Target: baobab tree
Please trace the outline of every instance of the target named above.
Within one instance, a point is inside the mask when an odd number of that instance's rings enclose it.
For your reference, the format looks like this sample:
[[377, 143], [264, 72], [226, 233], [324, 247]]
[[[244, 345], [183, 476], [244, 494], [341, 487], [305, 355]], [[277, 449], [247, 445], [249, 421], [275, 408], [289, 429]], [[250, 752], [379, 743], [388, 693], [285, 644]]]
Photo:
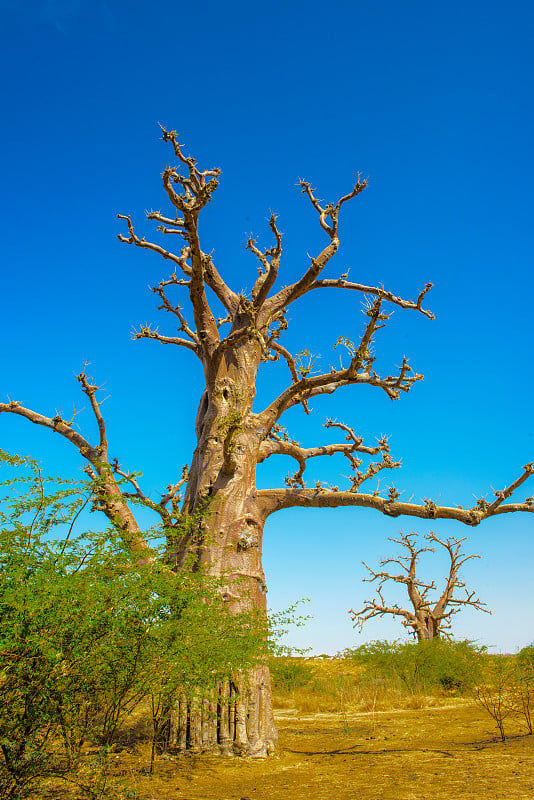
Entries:
[[[404, 626], [410, 629], [419, 642], [450, 637], [451, 617], [465, 606], [470, 606], [487, 613], [491, 613], [473, 591], [469, 591], [460, 576], [459, 570], [466, 561], [480, 556], [462, 554], [462, 544], [466, 539], [449, 538], [442, 540], [433, 533], [426, 534], [425, 540], [441, 545], [447, 551], [450, 563], [445, 585], [437, 600], [431, 600], [428, 593], [437, 588], [435, 582], [427, 583], [421, 580], [416, 574], [417, 563], [421, 552], [436, 552], [434, 547], [417, 546], [417, 535], [413, 533], [401, 534], [399, 539], [389, 537], [391, 541], [403, 546], [408, 553], [394, 558], [386, 558], [379, 563], [381, 567], [392, 564], [398, 564], [403, 572], [395, 575], [384, 570], [376, 571], [362, 562], [372, 577], [362, 579], [369, 582], [378, 581], [377, 593], [378, 599], [365, 600], [363, 608], [359, 611], [349, 610], [355, 626], [361, 631], [365, 622], [375, 617], [389, 615], [402, 617]], [[398, 604], [388, 605], [384, 599], [381, 586], [388, 581], [404, 585], [413, 610], [401, 608]], [[465, 591], [465, 596], [457, 596], [460, 590]]]
[[[152, 242], [138, 232], [130, 215], [118, 214], [126, 228], [119, 241], [157, 254], [171, 264], [171, 274], [152, 288], [160, 308], [175, 322], [177, 336], [146, 326], [139, 327], [134, 337], [186, 349], [202, 363], [204, 379], [195, 425], [197, 445], [186, 473], [174, 477], [158, 501], [148, 498], [134, 474], [109, 457], [105, 423], [97, 396], [98, 387], [83, 370], [78, 377], [81, 389], [88, 397], [99, 431], [97, 443], [91, 442], [59, 415], [47, 417], [14, 401], [0, 404], [0, 412], [16, 414], [60, 434], [78, 449], [95, 484], [100, 509], [117, 528], [137, 559], [151, 557], [135, 514], [136, 502], [146, 505], [159, 515], [169, 540], [168, 561], [178, 570], [192, 552], [213, 574], [225, 577], [224, 599], [235, 609], [252, 607], [265, 611], [267, 587], [262, 566], [262, 538], [265, 521], [274, 512], [298, 506], [319, 508], [345, 506], [372, 508], [390, 517], [406, 515], [427, 519], [444, 518], [472, 525], [499, 514], [534, 510], [532, 498], [521, 502], [506, 502], [534, 470], [534, 464], [526, 465], [518, 477], [492, 500], [480, 498], [472, 508], [440, 506], [428, 499], [421, 504], [399, 501], [400, 494], [393, 485], [383, 494], [378, 487], [363, 491], [378, 473], [399, 468], [384, 437], [376, 444], [367, 444], [350, 426], [331, 420], [326, 426], [345, 437], [341, 442], [302, 448], [285, 433], [280, 420], [289, 409], [299, 405], [307, 415], [311, 399], [351, 386], [367, 385], [395, 400], [421, 380], [404, 357], [398, 370], [384, 376], [375, 372], [372, 350], [376, 332], [387, 323], [390, 308], [401, 308], [432, 320], [433, 314], [423, 306], [432, 284], [427, 283], [414, 300], [403, 299], [385, 288], [349, 281], [346, 272], [338, 277], [325, 277], [323, 272], [340, 247], [339, 218], [342, 210], [365, 190], [368, 182], [359, 177], [352, 189], [335, 201], [324, 204], [306, 180], [299, 183], [325, 236], [326, 245], [312, 257], [296, 282], [276, 288], [282, 256], [282, 236], [274, 213], [268, 221], [274, 244], [262, 250], [252, 236], [245, 245], [257, 261], [258, 274], [250, 294], [236, 293], [223, 278], [201, 236], [198, 219], [219, 185], [220, 169], [200, 170], [194, 158], [185, 155], [176, 133], [162, 128], [162, 137], [176, 161], [162, 172], [163, 188], [173, 211], [168, 215], [156, 210], [145, 213], [148, 221], [156, 223], [160, 239]], [[176, 746], [264, 755], [272, 751], [276, 742], [268, 668], [261, 666], [220, 691], [236, 699], [228, 714], [223, 703], [217, 720], [197, 701], [183, 701], [175, 722]], [[366, 322], [356, 341], [343, 336], [338, 342], [346, 348], [345, 364], [315, 374], [282, 344], [289, 307], [310, 292], [348, 292], [366, 299]], [[336, 453], [346, 456], [352, 474], [346, 489], [321, 484], [305, 486], [304, 475], [308, 460]], [[288, 365], [288, 385], [275, 399], [254, 407], [257, 373], [261, 364], [281, 360]], [[256, 489], [256, 465], [279, 454], [294, 458], [298, 468], [282, 488]], [[183, 523], [200, 509], [206, 511], [199, 528]], [[173, 292], [184, 292], [190, 303], [189, 319]], [[162, 241], [178, 240], [183, 246], [172, 250]], [[183, 503], [179, 499], [180, 486], [185, 486]], [[218, 318], [215, 305], [225, 310]]]

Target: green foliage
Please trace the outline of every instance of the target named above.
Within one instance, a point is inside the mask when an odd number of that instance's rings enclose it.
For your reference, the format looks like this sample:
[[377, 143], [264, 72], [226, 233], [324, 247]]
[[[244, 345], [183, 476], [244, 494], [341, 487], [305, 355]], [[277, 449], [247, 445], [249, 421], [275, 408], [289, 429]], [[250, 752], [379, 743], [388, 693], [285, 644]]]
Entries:
[[310, 684], [314, 677], [314, 671], [310, 666], [296, 659], [295, 658], [271, 658], [269, 662], [269, 667], [273, 686], [273, 690], [279, 693], [287, 693]]
[[517, 658], [517, 663], [520, 670], [526, 674], [531, 674], [534, 678], [534, 643], [526, 646], [519, 651]]
[[0, 505], [0, 689], [3, 701], [0, 707], [0, 798], [26, 797], [39, 776], [65, 774], [76, 766], [86, 740], [110, 746], [124, 718], [145, 698], [152, 698], [157, 731], [162, 729], [176, 694], [209, 691], [217, 680], [255, 663], [265, 651], [267, 631], [254, 614], [232, 615], [220, 597], [217, 582], [200, 571], [171, 572], [161, 561], [143, 565], [133, 562], [114, 530], [74, 535], [75, 522], [91, 497], [91, 487], [73, 482], [44, 479], [36, 463], [0, 453], [3, 468], [14, 468], [15, 476], [0, 483], [8, 490]]
[[268, 638], [269, 652], [271, 656], [280, 657], [302, 656], [309, 652], [310, 648], [298, 648], [280, 643], [280, 640], [287, 634], [289, 627], [303, 627], [311, 617], [311, 615], [299, 614], [298, 609], [301, 605], [309, 602], [309, 598], [302, 598], [294, 603], [286, 609], [277, 612], [269, 611], [268, 616], [269, 640]]
[[360, 663], [369, 671], [379, 675], [384, 679], [399, 683], [412, 694], [418, 693], [438, 688], [444, 691], [456, 694], [464, 693], [473, 687], [480, 678], [484, 648], [479, 647], [468, 641], [454, 641], [434, 640], [426, 642], [398, 642], [377, 641], [352, 649], [346, 650], [343, 655]]

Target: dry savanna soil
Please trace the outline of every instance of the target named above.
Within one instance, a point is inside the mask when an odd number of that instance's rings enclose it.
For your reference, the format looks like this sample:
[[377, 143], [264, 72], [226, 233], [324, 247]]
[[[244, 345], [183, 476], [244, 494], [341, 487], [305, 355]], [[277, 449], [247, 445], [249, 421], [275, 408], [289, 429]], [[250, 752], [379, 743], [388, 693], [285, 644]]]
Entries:
[[[510, 715], [505, 719], [506, 741], [502, 742], [492, 718], [472, 698], [452, 696], [437, 692], [433, 695], [414, 695], [372, 682], [361, 684], [361, 667], [346, 659], [308, 660], [304, 667], [306, 681], [301, 685], [275, 687], [274, 705], [279, 742], [276, 754], [266, 759], [203, 755], [182, 757], [159, 756], [150, 775], [150, 747], [147, 709], [141, 709], [130, 720], [122, 744], [118, 743], [109, 755], [105, 794], [95, 790], [96, 763], [87, 761], [80, 777], [88, 790], [82, 796], [118, 800], [497, 800], [534, 800], [534, 736], [527, 733], [520, 717]], [[82, 797], [72, 781], [70, 788], [43, 786], [38, 800], [72, 800]]]
[[341, 800], [481, 800], [497, 798], [509, 800], [534, 800], [534, 736], [525, 735], [518, 726], [510, 725], [510, 735], [504, 744], [496, 737], [490, 718], [469, 700], [450, 700], [446, 704], [420, 708], [339, 715], [332, 713], [300, 714], [290, 709], [280, 710], [276, 715], [280, 737], [278, 755], [265, 760], [204, 756], [176, 761], [160, 759], [153, 776], [143, 775], [138, 755], [123, 753], [117, 760], [117, 771], [129, 776], [128, 783], [136, 788], [139, 800]]

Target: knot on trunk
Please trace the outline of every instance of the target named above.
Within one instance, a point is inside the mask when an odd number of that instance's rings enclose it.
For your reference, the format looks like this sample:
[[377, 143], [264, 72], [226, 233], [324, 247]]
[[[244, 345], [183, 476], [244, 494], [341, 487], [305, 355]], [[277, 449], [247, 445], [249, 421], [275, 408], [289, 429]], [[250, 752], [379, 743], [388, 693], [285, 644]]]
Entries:
[[223, 454], [224, 458], [222, 468], [223, 473], [227, 475], [233, 475], [237, 468], [237, 463], [235, 457], [235, 446], [236, 432], [240, 429], [242, 422], [242, 418], [240, 413], [236, 411], [229, 411], [225, 416], [220, 419], [218, 427], [219, 431], [224, 438], [223, 445]]

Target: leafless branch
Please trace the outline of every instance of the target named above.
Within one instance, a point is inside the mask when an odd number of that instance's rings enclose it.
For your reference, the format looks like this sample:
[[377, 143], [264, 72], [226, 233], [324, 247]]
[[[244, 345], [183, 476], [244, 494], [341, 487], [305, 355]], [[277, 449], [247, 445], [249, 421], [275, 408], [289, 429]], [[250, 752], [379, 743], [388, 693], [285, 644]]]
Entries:
[[434, 314], [428, 310], [422, 308], [422, 302], [425, 295], [432, 288], [433, 284], [429, 282], [425, 286], [415, 302], [406, 300], [387, 291], [382, 287], [373, 287], [362, 284], [347, 281], [344, 275], [337, 279], [323, 279], [315, 281], [311, 284], [310, 289], [331, 288], [338, 288], [362, 292], [363, 294], [376, 296], [398, 306], [403, 309], [415, 310], [432, 320], [436, 317]]
[[[122, 492], [123, 497], [130, 500], [134, 500], [147, 507], [159, 514], [164, 524], [168, 527], [173, 527], [177, 518], [180, 516], [178, 506], [180, 499], [179, 491], [187, 481], [188, 475], [188, 468], [186, 464], [183, 468], [180, 480], [175, 485], [171, 484], [167, 487], [167, 491], [161, 498], [160, 502], [155, 502], [148, 497], [142, 490], [138, 482], [139, 473], [130, 473], [123, 470], [120, 465], [116, 457], [111, 463], [111, 467], [114, 474], [119, 476], [133, 487], [134, 491], [133, 493]], [[171, 502], [171, 512], [166, 508], [170, 500]]]
[[263, 413], [266, 424], [271, 425], [289, 408], [299, 403], [306, 403], [311, 398], [321, 394], [330, 394], [343, 386], [362, 383], [382, 388], [391, 400], [398, 399], [401, 392], [408, 392], [415, 382], [422, 380], [423, 376], [413, 372], [405, 356], [397, 375], [389, 375], [385, 378], [379, 376], [372, 368], [375, 359], [371, 356], [370, 348], [374, 334], [383, 327], [389, 316], [381, 310], [382, 298], [376, 297], [374, 301], [366, 303], [365, 314], [369, 319], [357, 346], [348, 337], [340, 337], [334, 347], [345, 344], [349, 353], [350, 361], [347, 367], [337, 370], [332, 368], [330, 372], [312, 376], [309, 369], [298, 372], [295, 358], [273, 338], [268, 341], [268, 346], [285, 357], [291, 372], [293, 382]]
[[[453, 519], [470, 526], [476, 526], [484, 520], [497, 515], [517, 512], [534, 513], [534, 500], [530, 497], [521, 502], [501, 504], [493, 508], [488, 504], [482, 507], [479, 501], [470, 509], [439, 505], [427, 499], [424, 503], [419, 504], [399, 501], [397, 492], [390, 493], [390, 497], [382, 497], [378, 492], [370, 494], [348, 491], [331, 491], [321, 487], [317, 488], [281, 488], [258, 491], [258, 499], [265, 517], [278, 510], [293, 507], [328, 507], [351, 506], [372, 508], [390, 517], [409, 516], [425, 519]], [[520, 478], [511, 485], [521, 485], [533, 471], [533, 464], [526, 464]]]
[[47, 428], [58, 433], [77, 448], [80, 453], [87, 462], [86, 472], [94, 482], [95, 499], [99, 507], [113, 524], [123, 533], [126, 545], [134, 552], [145, 552], [148, 547], [120, 489], [112, 473], [111, 467], [107, 461], [108, 445], [104, 421], [100, 409], [101, 404], [96, 399], [97, 387], [86, 377], [85, 367], [77, 377], [82, 389], [88, 398], [99, 429], [99, 444], [95, 447], [58, 414], [52, 418], [24, 407], [18, 402], [0, 403], [0, 413], [11, 413], [25, 418], [33, 423]]
[[130, 236], [126, 236], [122, 234], [118, 234], [117, 238], [124, 243], [133, 244], [141, 248], [150, 250], [159, 254], [165, 259], [171, 260], [174, 263], [188, 275], [187, 271], [184, 269], [185, 259], [183, 255], [179, 256], [154, 243], [146, 241], [145, 237], [139, 238], [135, 233], [134, 227], [131, 221], [131, 216], [127, 215], [117, 214], [117, 219], [126, 220]]
[[282, 235], [278, 229], [276, 223], [277, 218], [275, 214], [271, 214], [269, 224], [276, 241], [276, 245], [262, 253], [255, 246], [255, 242], [251, 237], [246, 246], [258, 257], [263, 268], [257, 280], [252, 292], [252, 296], [255, 307], [259, 309], [262, 307], [277, 277], [279, 268], [282, 250]]
[[[292, 476], [286, 478], [287, 485], [304, 487], [303, 476], [307, 459], [323, 456], [329, 456], [340, 453], [349, 459], [352, 468], [356, 470], [362, 464], [361, 460], [354, 458], [353, 453], [360, 453], [368, 455], [375, 455], [380, 452], [387, 453], [388, 449], [387, 440], [381, 440], [378, 445], [371, 447], [363, 444], [363, 438], [357, 437], [352, 429], [342, 423], [328, 420], [324, 427], [334, 427], [342, 429], [347, 435], [345, 443], [336, 443], [310, 448], [302, 448], [294, 441], [289, 439], [287, 433], [280, 433], [280, 426], [275, 426], [269, 437], [261, 443], [258, 455], [258, 463], [262, 462], [273, 455], [286, 455], [295, 459], [299, 465], [299, 471]], [[380, 469], [370, 470], [366, 476], [358, 473], [360, 480], [358, 484], [377, 473]], [[355, 477], [350, 481], [357, 481]]]
[[164, 507], [171, 501], [174, 503], [177, 499], [179, 502], [179, 491], [187, 482], [189, 476], [188, 465], [183, 465], [181, 477], [177, 483], [168, 485], [166, 493], [162, 495], [159, 505]]
[[363, 355], [360, 350], [347, 369], [333, 370], [331, 372], [309, 377], [302, 377], [281, 393], [262, 414], [267, 424], [271, 425], [275, 423], [285, 411], [293, 406], [323, 394], [330, 394], [342, 387], [357, 384], [365, 384], [375, 386], [384, 390], [390, 399], [394, 400], [399, 398], [401, 392], [408, 392], [414, 383], [423, 379], [422, 375], [415, 373], [411, 374], [411, 369], [405, 357], [397, 375], [390, 375], [384, 379], [372, 371], [368, 372], [364, 369], [358, 372], [358, 364]]
[[300, 280], [290, 286], [284, 288], [275, 295], [271, 297], [267, 305], [271, 313], [293, 302], [306, 293], [317, 279], [326, 265], [339, 248], [338, 227], [338, 218], [341, 207], [344, 203], [352, 199], [362, 192], [368, 185], [366, 180], [361, 181], [359, 174], [353, 191], [341, 197], [336, 203], [329, 203], [323, 208], [315, 196], [314, 191], [308, 182], [300, 180], [301, 192], [307, 195], [312, 205], [318, 213], [321, 227], [330, 238], [330, 242], [316, 258], [310, 257], [311, 264]]
[[197, 345], [199, 345], [199, 340], [195, 330], [194, 332], [189, 326], [182, 312], [182, 308], [178, 305], [175, 306], [170, 302], [165, 293], [165, 286], [168, 285], [169, 281], [165, 281], [154, 287], [151, 287], [153, 292], [159, 296], [162, 301], [162, 305], [158, 306], [158, 310], [164, 310], [177, 316], [181, 324], [178, 330], [183, 332]]
[[[178, 217], [172, 218], [163, 216], [160, 212], [150, 211], [145, 213], [148, 221], [156, 221], [162, 223], [158, 226], [157, 230], [168, 233], [174, 233], [182, 235], [185, 227], [185, 222], [183, 217]], [[171, 231], [166, 227], [171, 226]]]
[[98, 402], [96, 399], [96, 393], [101, 388], [89, 382], [85, 370], [88, 365], [86, 363], [83, 370], [77, 377], [83, 392], [87, 395], [98, 426], [100, 438], [99, 451], [100, 456], [103, 461], [107, 461], [108, 446], [106, 433], [105, 422], [100, 409], [100, 404], [105, 401]]
[[144, 338], [156, 340], [164, 344], [171, 344], [184, 347], [191, 350], [197, 354], [198, 354], [199, 346], [190, 341], [182, 338], [165, 336], [159, 333], [158, 329], [151, 329], [149, 326], [143, 325], [137, 330], [133, 330], [133, 339], [136, 340]]

